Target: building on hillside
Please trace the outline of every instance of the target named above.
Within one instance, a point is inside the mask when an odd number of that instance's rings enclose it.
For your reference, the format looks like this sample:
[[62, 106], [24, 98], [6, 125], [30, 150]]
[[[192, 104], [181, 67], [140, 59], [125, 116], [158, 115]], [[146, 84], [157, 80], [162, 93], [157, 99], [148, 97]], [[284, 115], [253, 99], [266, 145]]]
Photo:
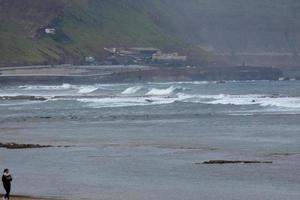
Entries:
[[151, 56], [155, 54], [161, 53], [161, 50], [156, 48], [148, 47], [135, 47], [133, 48], [128, 48], [127, 50], [133, 53], [145, 56], [153, 57]]
[[110, 54], [108, 58], [107, 57], [107, 61], [112, 63], [113, 64], [150, 64], [171, 65], [180, 65], [185, 63], [187, 59], [187, 57], [178, 55], [178, 53], [167, 54], [163, 53], [160, 49], [149, 47], [134, 47], [130, 48], [105, 48], [105, 52], [106, 51]]
[[152, 59], [152, 55], [161, 52], [160, 49], [149, 47], [142, 47], [122, 48], [117, 48], [113, 47], [115, 48], [105, 48], [104, 50], [108, 52], [110, 54], [107, 60], [113, 64], [146, 64], [150, 63]]
[[85, 62], [91, 64], [95, 63], [95, 61], [96, 61], [94, 57], [90, 56], [86, 56], [88, 57], [85, 57]]
[[187, 60], [187, 56], [182, 56], [177, 53], [165, 54], [167, 53], [162, 53], [158, 54], [154, 54], [152, 57], [152, 62], [158, 64], [162, 64], [173, 65], [173, 64], [177, 65], [184, 64]]
[[45, 31], [46, 34], [55, 34], [56, 33], [56, 29], [54, 28], [46, 28]]

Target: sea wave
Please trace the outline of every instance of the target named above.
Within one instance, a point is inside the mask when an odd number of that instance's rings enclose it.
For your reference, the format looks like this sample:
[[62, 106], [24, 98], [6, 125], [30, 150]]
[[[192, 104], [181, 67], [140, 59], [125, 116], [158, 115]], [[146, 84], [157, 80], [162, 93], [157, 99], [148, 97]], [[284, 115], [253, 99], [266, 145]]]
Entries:
[[99, 85], [73, 85], [66, 83], [65, 83], [61, 85], [28, 85], [20, 86], [17, 88], [22, 90], [29, 91], [59, 91], [70, 90], [74, 90], [78, 92], [80, 94], [84, 94], [91, 93], [101, 88], [103, 88]]
[[17, 88], [24, 90], [64, 90], [71, 89], [74, 87], [70, 84], [65, 83], [61, 85], [26, 85], [20, 86]]
[[126, 89], [122, 92], [122, 94], [127, 95], [131, 95], [136, 93], [143, 88], [140, 86], [132, 86], [134, 87], [130, 87]]
[[95, 86], [80, 86], [78, 89], [78, 93], [81, 94], [86, 94], [91, 93], [99, 89], [99, 87]]
[[185, 88], [180, 87], [170, 86], [169, 88], [163, 89], [154, 88], [150, 89], [151, 90], [147, 93], [145, 94], [148, 96], [165, 96], [173, 94], [176, 92], [185, 90]]
[[169, 104], [173, 103], [178, 99], [174, 98], [166, 98], [160, 97], [162, 98], [156, 97], [151, 98], [139, 97], [112, 97], [108, 98], [78, 98], [77, 101], [87, 104], [89, 107], [96, 108], [106, 108], [121, 107], [142, 106], [156, 105]]
[[183, 81], [181, 82], [148, 82], [149, 85], [181, 85], [185, 84], [198, 85], [203, 85], [207, 84], [214, 83], [216, 82], [202, 81]]
[[211, 104], [218, 105], [216, 104], [223, 105], [235, 105], [239, 106], [246, 105], [257, 105], [265, 107], [269, 107], [292, 108], [300, 108], [300, 97], [291, 97], [263, 95], [254, 94], [244, 95], [231, 95], [227, 94], [211, 95], [196, 95], [178, 94], [178, 95], [182, 100], [183, 102], [202, 103]]
[[[115, 84], [101, 85], [103, 84], [85, 85], [72, 85], [67, 83], [60, 85], [28, 85], [20, 86], [16, 89], [3, 90], [2, 96], [15, 96], [19, 95], [38, 96], [49, 96], [56, 97], [61, 95], [65, 96], [69, 95], [79, 99], [78, 101], [97, 107], [119, 107], [141, 105], [154, 105], [178, 102], [217, 105], [251, 106], [249, 109], [261, 109], [260, 107], [282, 110], [300, 109], [300, 96], [286, 96], [266, 94], [201, 94], [207, 88], [185, 85], [177, 85], [190, 82], [180, 82], [178, 83], [167, 86], [162, 83], [157, 83], [157, 85], [150, 83], [143, 85], [126, 84], [126, 85]], [[206, 84], [206, 82], [192, 82], [194, 84]], [[100, 98], [99, 95], [104, 96], [105, 94], [110, 97], [104, 98]], [[104, 92], [101, 90], [113, 90], [109, 92]], [[96, 97], [91, 99], [92, 95], [88, 95], [91, 93]]]

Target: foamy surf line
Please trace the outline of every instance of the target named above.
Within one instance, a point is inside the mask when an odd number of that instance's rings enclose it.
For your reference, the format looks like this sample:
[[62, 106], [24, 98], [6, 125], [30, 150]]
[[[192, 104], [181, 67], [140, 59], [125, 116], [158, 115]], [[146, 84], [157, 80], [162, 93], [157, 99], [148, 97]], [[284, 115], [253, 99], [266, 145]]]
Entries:
[[144, 95], [151, 96], [162, 96], [171, 95], [175, 93], [180, 91], [184, 91], [186, 89], [181, 87], [170, 86], [170, 87], [165, 89], [155, 88], [150, 89], [150, 91]]
[[90, 107], [95, 108], [107, 108], [122, 107], [141, 106], [158, 105], [167, 104], [171, 104], [178, 100], [176, 99], [178, 98], [166, 98], [160, 97], [162, 98], [156, 97], [149, 98], [143, 97], [113, 97], [109, 98], [78, 98], [77, 101], [86, 104]]
[[[120, 106], [149, 105], [155, 105], [167, 103], [181, 102], [188, 103], [197, 103], [215, 105], [225, 105], [248, 106], [255, 106], [275, 108], [294, 109], [300, 109], [300, 97], [293, 97], [276, 95], [260, 94], [247, 94], [243, 95], [223, 94], [206, 94], [192, 93], [193, 87], [191, 86], [186, 88], [181, 85], [175, 85], [178, 84], [192, 84], [190, 83], [198, 84], [198, 82], [172, 82], [173, 85], [167, 86], [162, 83], [141, 85], [125, 84], [129, 87], [126, 88], [124, 84], [112, 84], [104, 85], [100, 84], [88, 85], [72, 85], [67, 83], [60, 85], [28, 85], [20, 86], [16, 89], [5, 91], [6, 96], [16, 96], [20, 95], [35, 96], [47, 96], [50, 94], [58, 97], [63, 95], [76, 97], [78, 94], [78, 98], [83, 99], [90, 99], [85, 101], [89, 105], [93, 104], [93, 106], [98, 105], [101, 107], [107, 107], [107, 104], [111, 104], [110, 107]], [[97, 98], [96, 96], [105, 95], [112, 95], [108, 98]], [[91, 98], [86, 98], [84, 97], [95, 96], [95, 101], [91, 102]], [[109, 92], [103, 92], [108, 89], [115, 91]], [[199, 82], [199, 84], [205, 84], [208, 82]], [[159, 84], [163, 84], [160, 87]]]
[[17, 88], [24, 90], [63, 90], [72, 89], [74, 86], [70, 84], [64, 83], [66, 84], [58, 85], [28, 85], [20, 86]]
[[158, 89], [156, 88], [148, 89], [149, 91], [142, 95], [133, 95], [138, 91], [142, 89], [141, 87], [131, 87], [126, 89], [119, 95], [107, 97], [99, 98], [78, 98], [77, 100], [83, 103], [88, 103], [89, 106], [94, 107], [120, 107], [146, 105], [152, 105], [169, 104], [177, 102], [192, 103], [208, 104], [213, 105], [224, 105], [247, 106], [256, 106], [273, 108], [296, 109], [300, 109], [300, 97], [282, 97], [280, 96], [276, 97], [272, 96], [255, 94], [243, 95], [231, 95], [227, 94], [211, 95], [197, 95], [181, 93], [174, 92], [179, 89], [172, 86], [165, 89]]
[[99, 89], [99, 87], [95, 86], [82, 86], [78, 88], [78, 93], [82, 94], [86, 94], [91, 93]]
[[144, 87], [138, 86], [132, 86], [134, 87], [130, 87], [126, 89], [121, 93], [125, 95], [130, 95], [135, 94]]
[[19, 86], [18, 89], [28, 91], [59, 91], [72, 90], [76, 91], [80, 94], [86, 94], [94, 92], [99, 89], [105, 89], [104, 86], [98, 84], [94, 85], [73, 85], [65, 83], [66, 84], [58, 85], [29, 85]]
[[215, 104], [222, 104], [241, 105], [259, 105], [265, 107], [273, 107], [292, 108], [299, 108], [300, 110], [300, 98], [298, 97], [267, 97], [263, 96], [259, 97], [243, 96], [224, 96], [224, 98], [214, 100], [208, 103]]
[[289, 108], [300, 109], [300, 97], [281, 97], [279, 96], [277, 97], [265, 95], [249, 94], [251, 95], [230, 95], [226, 94], [214, 95], [194, 95], [182, 94], [178, 94], [178, 95], [184, 102], [199, 103], [203, 103], [217, 105], [234, 105], [238, 106], [257, 105], [264, 107], [270, 107]]
[[148, 85], [180, 85], [184, 84], [199, 85], [203, 85], [213, 83], [211, 84], [216, 83], [218, 82], [214, 81], [212, 82], [206, 81], [185, 81], [187, 82], [183, 81], [179, 81], [177, 82], [148, 82]]

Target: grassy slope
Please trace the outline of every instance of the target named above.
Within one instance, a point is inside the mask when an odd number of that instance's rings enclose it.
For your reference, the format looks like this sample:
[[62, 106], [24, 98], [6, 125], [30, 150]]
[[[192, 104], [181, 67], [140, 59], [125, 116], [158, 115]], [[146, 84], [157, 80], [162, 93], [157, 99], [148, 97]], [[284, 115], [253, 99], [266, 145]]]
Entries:
[[[300, 0], [294, 0], [204, 0], [77, 0], [0, 0], [0, 63], [21, 64], [52, 62], [80, 62], [85, 55], [92, 55], [100, 58], [103, 54], [103, 46], [152, 46], [161, 48], [165, 50], [174, 50], [189, 54], [196, 61], [207, 61], [213, 59], [210, 54], [206, 53], [196, 46], [213, 47], [217, 50], [232, 51], [299, 51], [300, 43]], [[32, 39], [39, 26], [50, 24], [54, 18], [60, 19], [59, 25], [69, 39], [68, 41], [56, 41], [48, 35], [37, 39]]]
[[[2, 8], [0, 31], [0, 63], [19, 64], [29, 64], [67, 62], [80, 62], [84, 56], [91, 55], [100, 58], [103, 52], [103, 47], [110, 46], [152, 46], [164, 49], [170, 49], [174, 47], [185, 50], [189, 50], [184, 43], [173, 35], [166, 32], [152, 21], [148, 14], [148, 10], [153, 10], [159, 7], [160, 1], [156, 0], [151, 1], [146, 7], [144, 3], [140, 4], [137, 0], [122, 0], [118, 1], [112, 0], [44, 0], [42, 5], [50, 7], [50, 12], [41, 8], [41, 1], [37, 0], [25, 0], [21, 2], [17, 0], [0, 0], [0, 4], [6, 1], [10, 1], [15, 2], [10, 5], [6, 5], [9, 10]], [[52, 38], [48, 36], [44, 36], [38, 39], [31, 39], [40, 25], [46, 25], [50, 23], [52, 19], [57, 17], [60, 19], [59, 25], [64, 33], [70, 39], [66, 41], [56, 41]], [[203, 51], [196, 49], [201, 56]]]

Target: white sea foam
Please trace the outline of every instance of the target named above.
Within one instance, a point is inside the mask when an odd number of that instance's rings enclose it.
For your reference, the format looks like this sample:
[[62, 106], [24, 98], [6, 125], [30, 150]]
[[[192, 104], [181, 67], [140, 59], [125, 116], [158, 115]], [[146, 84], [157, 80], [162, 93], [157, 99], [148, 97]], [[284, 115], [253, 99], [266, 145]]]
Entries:
[[80, 86], [78, 89], [78, 93], [81, 94], [86, 94], [91, 93], [99, 89], [99, 87], [95, 86]]
[[[197, 103], [209, 104], [216, 105], [235, 105], [240, 106], [255, 105], [264, 107], [275, 108], [293, 109], [300, 108], [300, 97], [276, 97], [264, 95], [251, 94], [249, 95], [231, 95], [227, 94], [211, 95], [196, 95], [181, 93], [175, 95], [169, 96], [175, 93], [176, 87], [171, 87], [166, 89], [151, 89], [146, 95], [151, 97], [120, 97], [119, 96], [108, 98], [81, 98], [77, 100], [84, 103], [88, 103], [89, 106], [98, 108], [105, 107], [123, 107], [132, 106], [153, 105], [168, 104], [176, 102]], [[142, 88], [132, 87], [125, 90], [122, 94], [133, 94]]]
[[110, 98], [81, 98], [76, 100], [83, 103], [87, 103], [88, 107], [99, 108], [104, 108], [123, 107], [138, 106], [155, 105], [170, 104], [175, 102], [177, 98], [166, 98], [160, 97], [162, 98], [156, 97], [152, 97], [154, 98], [149, 99], [142, 97], [114, 97]]
[[202, 85], [212, 83], [214, 82], [204, 81], [184, 81], [182, 82], [148, 82], [149, 85], [180, 85], [185, 84], [198, 85]]
[[61, 85], [29, 85], [19, 86], [19, 89], [26, 90], [64, 90], [71, 89], [74, 87], [70, 84], [65, 83]]
[[222, 98], [217, 98], [214, 100], [207, 103], [213, 104], [242, 105], [258, 105], [266, 107], [271, 107], [290, 108], [300, 108], [300, 98], [298, 97], [274, 97], [266, 96], [260, 95], [262, 96], [254, 95], [226, 95]]
[[161, 89], [153, 88], [147, 93], [145, 94], [148, 96], [164, 96], [173, 94], [176, 90], [183, 90], [183, 88], [181, 88], [172, 86], [166, 89]]
[[258, 100], [264, 98], [264, 96], [260, 95], [219, 95], [215, 97], [214, 96], [214, 100], [207, 102], [210, 104], [220, 104], [237, 105], [252, 105], [259, 104]]
[[265, 106], [272, 106], [286, 108], [300, 108], [300, 98], [298, 97], [281, 97], [279, 98], [269, 98], [259, 99], [258, 102], [260, 105]]
[[143, 88], [140, 86], [133, 86], [135, 87], [130, 87], [123, 91], [122, 94], [127, 95], [131, 95], [136, 93]]
[[[162, 85], [158, 86], [165, 83], [157, 83], [158, 85], [152, 88], [151, 87], [154, 83], [149, 84], [145, 86], [133, 86], [127, 83], [128, 88], [123, 91], [121, 97], [116, 96], [111, 98], [80, 99], [79, 101], [84, 102], [96, 107], [119, 107], [141, 105], [146, 105], [153, 104], [151, 105], [170, 103], [176, 102], [197, 103], [216, 105], [226, 105], [249, 106], [258, 106], [265, 107], [265, 109], [289, 110], [294, 109], [300, 109], [300, 97], [275, 96], [262, 94], [235, 95], [231, 94], [208, 94], [208, 95], [196, 93], [192, 93], [184, 88], [182, 86], [174, 84], [169, 87]], [[16, 89], [3, 90], [2, 96], [15, 96], [20, 95], [43, 96], [51, 94], [53, 96], [58, 96], [62, 94], [62, 92], [66, 95], [70, 94], [74, 95], [79, 94], [82, 96], [94, 92], [99, 89], [107, 90], [108, 89], [119, 91], [119, 84], [103, 85], [98, 84], [94, 85], [77, 85], [63, 84], [61, 85], [29, 85], [21, 86]], [[143, 93], [146, 97], [141, 96], [139, 97], [130, 97], [130, 95], [136, 95], [138, 92]], [[191, 82], [194, 84], [206, 84], [206, 82]], [[120, 94], [112, 93], [112, 96]], [[144, 90], [148, 90], [148, 92], [144, 92]], [[68, 94], [64, 92], [68, 90]], [[179, 84], [183, 84], [183, 82], [178, 83]]]
[[212, 104], [233, 105], [259, 105], [265, 107], [270, 107], [291, 108], [300, 108], [300, 97], [276, 97], [264, 95], [250, 94], [252, 95], [230, 95], [226, 94], [212, 95], [189, 95], [180, 93], [178, 96], [183, 102], [202, 103]]
[[79, 94], [85, 94], [93, 92], [100, 88], [102, 88], [98, 85], [73, 85], [65, 83], [61, 85], [29, 85], [19, 86], [19, 89], [28, 91], [32, 90], [33, 91], [39, 90], [38, 91], [55, 91], [72, 90], [77, 90]]

